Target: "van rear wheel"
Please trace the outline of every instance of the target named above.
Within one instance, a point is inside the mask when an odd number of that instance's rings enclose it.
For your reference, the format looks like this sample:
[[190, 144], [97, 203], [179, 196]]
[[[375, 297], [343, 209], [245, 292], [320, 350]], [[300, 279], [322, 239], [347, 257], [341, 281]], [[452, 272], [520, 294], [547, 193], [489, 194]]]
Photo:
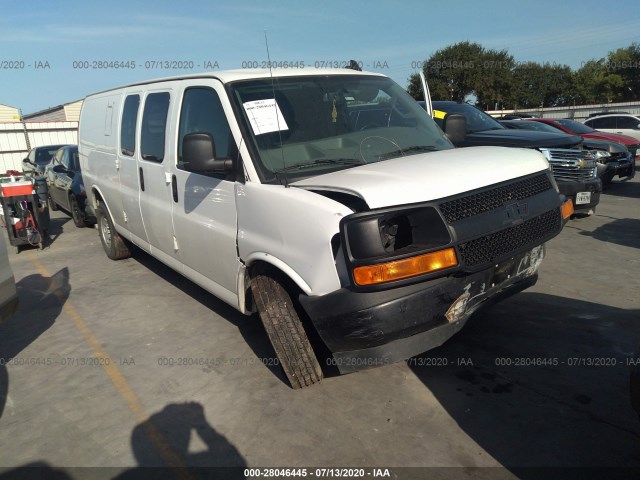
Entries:
[[118, 234], [114, 227], [106, 206], [101, 202], [96, 210], [97, 224], [102, 245], [105, 252], [110, 259], [117, 260], [127, 258], [131, 256], [131, 251], [128, 245], [122, 236]]
[[293, 389], [303, 388], [314, 384], [322, 380], [323, 373], [290, 295], [274, 273], [261, 269], [252, 275], [251, 284], [252, 294], [262, 322], [283, 369]]

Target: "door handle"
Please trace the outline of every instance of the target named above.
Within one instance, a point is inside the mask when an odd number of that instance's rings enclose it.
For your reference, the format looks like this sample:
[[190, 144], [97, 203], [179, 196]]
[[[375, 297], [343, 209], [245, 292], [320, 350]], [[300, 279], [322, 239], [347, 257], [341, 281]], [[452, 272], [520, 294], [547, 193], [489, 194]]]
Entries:
[[177, 180], [176, 175], [173, 175], [172, 178], [172, 189], [173, 199], [175, 203], [178, 203], [178, 195]]
[[144, 178], [143, 170], [141, 166], [139, 169], [140, 185], [140, 187], [142, 191], [145, 191]]

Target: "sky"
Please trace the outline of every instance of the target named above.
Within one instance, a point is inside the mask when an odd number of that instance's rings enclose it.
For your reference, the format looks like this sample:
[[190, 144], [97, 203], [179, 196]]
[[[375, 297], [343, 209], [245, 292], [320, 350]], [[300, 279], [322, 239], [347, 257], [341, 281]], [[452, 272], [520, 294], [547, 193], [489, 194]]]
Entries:
[[49, 0], [0, 0], [0, 103], [18, 108], [27, 114], [84, 98], [91, 93], [143, 80], [198, 72], [262, 66], [268, 57], [265, 42], [266, 31], [271, 61], [316, 67], [331, 64], [339, 66], [354, 58], [367, 70], [386, 74], [405, 88], [410, 75], [418, 71], [420, 63], [438, 50], [461, 41], [477, 42], [486, 48], [505, 49], [519, 62], [532, 61], [565, 64], [577, 70], [584, 61], [605, 57], [608, 52], [640, 41], [640, 9], [634, 1], [550, 0], [525, 1], [503, 0], [465, 1], [386, 1], [282, 0], [278, 2], [259, 1], [171, 0], [111, 0], [104, 2]]

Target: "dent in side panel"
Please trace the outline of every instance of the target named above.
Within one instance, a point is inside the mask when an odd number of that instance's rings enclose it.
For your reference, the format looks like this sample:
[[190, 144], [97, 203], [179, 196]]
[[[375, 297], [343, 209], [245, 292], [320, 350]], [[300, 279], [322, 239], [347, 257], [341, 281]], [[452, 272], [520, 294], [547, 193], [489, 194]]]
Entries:
[[323, 295], [341, 288], [336, 270], [331, 245], [331, 239], [338, 231], [340, 219], [353, 212], [346, 207], [327, 198], [305, 190], [274, 185], [248, 183], [244, 185], [236, 184], [236, 202], [238, 214], [238, 246], [240, 258], [244, 261], [259, 254], [267, 254], [276, 258], [290, 267], [310, 288], [309, 295]]

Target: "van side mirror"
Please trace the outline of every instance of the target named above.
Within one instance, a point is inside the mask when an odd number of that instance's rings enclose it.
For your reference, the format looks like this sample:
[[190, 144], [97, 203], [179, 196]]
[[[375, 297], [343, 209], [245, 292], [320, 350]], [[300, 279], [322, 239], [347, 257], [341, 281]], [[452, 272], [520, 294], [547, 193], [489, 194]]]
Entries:
[[445, 119], [445, 133], [454, 145], [460, 143], [464, 142], [466, 137], [466, 133], [467, 125], [465, 116], [460, 114], [448, 114]]
[[182, 148], [182, 160], [187, 171], [198, 173], [230, 173], [233, 167], [233, 163], [231, 159], [215, 160], [215, 145], [212, 136], [208, 133], [199, 132], [186, 135], [183, 139]]

